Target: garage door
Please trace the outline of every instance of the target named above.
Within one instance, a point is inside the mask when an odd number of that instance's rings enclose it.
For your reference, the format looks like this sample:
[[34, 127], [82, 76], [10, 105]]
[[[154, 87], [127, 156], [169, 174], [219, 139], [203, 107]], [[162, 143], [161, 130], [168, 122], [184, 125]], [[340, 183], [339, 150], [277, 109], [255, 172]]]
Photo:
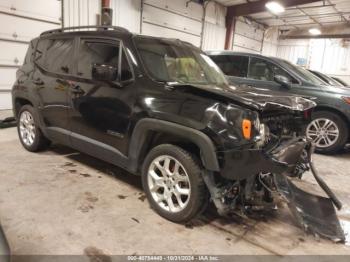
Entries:
[[15, 75], [16, 71], [23, 62], [29, 41], [40, 34], [40, 32], [54, 28], [60, 27], [61, 7], [61, 2], [57, 0], [35, 0], [35, 5], [32, 1], [24, 0], [0, 0], [0, 77], [0, 109], [12, 109], [10, 91], [15, 79]]
[[233, 45], [232, 50], [239, 52], [244, 52], [261, 54], [263, 42], [264, 34], [264, 30], [256, 24], [252, 22], [250, 24], [246, 22], [241, 18], [236, 21], [235, 32], [233, 38]]
[[186, 0], [145, 0], [143, 5], [142, 26], [142, 34], [155, 36], [159, 37], [178, 38], [184, 41], [186, 41], [198, 46], [200, 45], [201, 26], [202, 6], [197, 4], [189, 3], [186, 7]]

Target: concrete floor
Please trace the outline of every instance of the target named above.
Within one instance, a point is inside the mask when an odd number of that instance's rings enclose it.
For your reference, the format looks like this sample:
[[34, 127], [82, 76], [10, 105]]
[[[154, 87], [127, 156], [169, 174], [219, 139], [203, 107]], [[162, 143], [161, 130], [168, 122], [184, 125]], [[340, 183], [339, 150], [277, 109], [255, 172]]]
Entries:
[[[250, 219], [226, 219], [220, 217], [210, 210], [192, 224], [185, 226], [172, 223], [162, 218], [150, 209], [141, 188], [140, 179], [120, 169], [93, 158], [64, 147], [54, 145], [50, 150], [37, 154], [27, 152], [20, 146], [15, 128], [0, 129], [0, 219], [14, 254], [88, 254], [92, 249], [108, 255], [123, 254], [274, 254], [282, 255], [299, 254], [350, 254], [350, 241], [345, 244], [337, 244], [308, 235], [296, 226], [286, 207], [282, 207], [273, 218], [256, 220]], [[350, 232], [350, 152], [345, 152], [336, 156], [326, 156], [316, 155], [315, 160], [321, 175], [336, 192], [345, 205], [339, 217]], [[302, 183], [304, 187], [316, 188], [311, 176], [307, 175]]]

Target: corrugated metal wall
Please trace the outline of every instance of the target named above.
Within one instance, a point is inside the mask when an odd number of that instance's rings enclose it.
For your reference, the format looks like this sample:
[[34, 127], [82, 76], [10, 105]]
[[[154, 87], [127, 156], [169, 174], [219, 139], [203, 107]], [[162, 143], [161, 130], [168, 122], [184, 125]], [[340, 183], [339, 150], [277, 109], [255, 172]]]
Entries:
[[36, 37], [43, 31], [59, 27], [61, 26], [60, 18], [61, 16], [61, 2], [57, 0], [36, 0], [34, 5], [33, 1], [23, 0], [0, 0], [0, 77], [0, 109], [9, 109], [12, 107], [10, 90], [15, 80], [16, 71], [23, 62], [27, 49], [29, 41], [33, 38]]
[[340, 39], [316, 39], [310, 41], [310, 57], [309, 68], [315, 70], [331, 75], [339, 77], [350, 83], [350, 43]]
[[288, 60], [293, 63], [297, 63], [298, 59], [302, 58], [303, 59], [307, 59], [308, 61], [309, 55], [309, 40], [280, 40], [278, 45], [277, 52], [277, 57], [282, 58]]
[[306, 68], [316, 70], [331, 75], [339, 77], [350, 83], [350, 43], [340, 39], [313, 39], [309, 40], [281, 40], [278, 45], [277, 56], [295, 63], [301, 58], [307, 60]]

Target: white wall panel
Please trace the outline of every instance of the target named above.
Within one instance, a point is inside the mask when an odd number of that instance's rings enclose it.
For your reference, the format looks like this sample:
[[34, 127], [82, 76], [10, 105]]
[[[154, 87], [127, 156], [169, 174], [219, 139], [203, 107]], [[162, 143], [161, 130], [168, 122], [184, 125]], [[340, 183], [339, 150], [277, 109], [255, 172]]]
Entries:
[[226, 9], [225, 7], [214, 2], [210, 2], [207, 7], [206, 12], [204, 29], [202, 49], [207, 50], [220, 50], [224, 49], [226, 31], [225, 24]]
[[189, 2], [187, 6], [186, 4], [187, 0], [144, 0], [145, 5], [149, 5], [160, 8], [161, 9], [166, 10], [169, 12], [173, 12], [179, 14], [177, 15], [185, 16], [198, 20], [202, 20], [202, 6], [198, 4]]
[[101, 11], [101, 0], [62, 0], [64, 5], [64, 13], [63, 17], [64, 21], [63, 22], [65, 27], [81, 26], [86, 25], [99, 25], [99, 15]]
[[278, 41], [279, 31], [277, 27], [271, 27], [266, 30], [264, 34], [264, 38], [263, 42], [262, 53], [260, 54], [267, 56], [271, 56], [275, 57], [277, 54], [278, 45]]
[[11, 93], [9, 92], [3, 92], [5, 93], [0, 92], [0, 110], [10, 109], [12, 108], [12, 104]]
[[201, 19], [203, 10], [201, 5], [193, 3], [186, 4], [186, 0], [171, 1], [167, 0], [145, 0], [143, 8], [142, 21], [142, 34], [156, 36], [175, 38], [189, 42], [199, 47], [202, 28]]
[[313, 39], [309, 40], [283, 40], [279, 41], [277, 56], [281, 58], [286, 59], [293, 63], [297, 62], [298, 58], [304, 58], [308, 60], [307, 68], [319, 71], [323, 73], [339, 77], [350, 83], [350, 44], [340, 39]]
[[165, 10], [154, 7], [153, 6], [145, 5], [144, 8], [143, 18], [143, 22], [168, 28], [169, 30], [173, 29], [177, 31], [181, 31], [181, 32], [195, 35], [199, 37], [201, 33], [201, 22], [184, 16], [169, 12], [165, 11]]
[[224, 49], [225, 39], [226, 30], [225, 27], [224, 27], [214, 24], [206, 22], [205, 25], [203, 39], [203, 50], [220, 50]]
[[233, 37], [233, 43], [232, 50], [237, 51], [242, 50], [242, 49], [247, 51], [245, 52], [261, 53], [264, 34], [264, 30], [261, 25], [253, 22], [247, 23], [244, 18], [241, 17], [236, 20], [235, 29]]
[[136, 33], [140, 33], [141, 5], [141, 0], [111, 0], [111, 8], [113, 8], [113, 25], [120, 26], [126, 28], [130, 31]]
[[39, 19], [45, 20], [53, 22], [60, 23], [61, 13], [61, 2], [57, 0], [37, 0], [33, 1], [27, 0], [0, 0], [0, 11], [16, 15], [26, 16], [34, 18]]
[[170, 30], [167, 28], [160, 27], [155, 25], [144, 23], [143, 26], [143, 34], [148, 35], [159, 37], [174, 38], [189, 42], [196, 46], [200, 46], [200, 39], [198, 36], [194, 36], [190, 34], [179, 32], [174, 33], [174, 30]]
[[0, 24], [5, 26], [1, 26], [0, 31], [0, 39], [23, 41], [29, 42], [32, 39], [40, 35], [41, 32], [55, 28], [59, 27], [59, 25], [52, 24], [34, 20], [29, 20], [29, 19], [12, 16], [13, 15], [0, 14]]
[[300, 58], [307, 59], [308, 61], [309, 55], [309, 41], [307, 40], [283, 40], [279, 42], [277, 53], [277, 57], [285, 59], [293, 63], [297, 63], [298, 59]]
[[8, 109], [12, 108], [10, 90], [15, 80], [16, 71], [23, 62], [27, 49], [29, 41], [37, 36], [42, 32], [51, 29], [60, 27], [61, 11], [61, 2], [57, 0], [37, 0], [33, 1], [23, 0], [0, 0], [0, 77], [0, 109]]

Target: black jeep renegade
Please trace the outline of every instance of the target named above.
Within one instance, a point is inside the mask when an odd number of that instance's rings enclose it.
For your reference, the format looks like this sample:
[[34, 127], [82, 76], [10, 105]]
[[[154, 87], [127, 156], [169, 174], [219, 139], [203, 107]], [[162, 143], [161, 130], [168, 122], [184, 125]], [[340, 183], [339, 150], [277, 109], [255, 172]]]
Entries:
[[[330, 197], [326, 211], [324, 203], [316, 204], [324, 200], [314, 196], [309, 202], [305, 200], [301, 190], [296, 189], [286, 176], [299, 176], [311, 166], [310, 156], [313, 146], [305, 137], [299, 136], [304, 124], [308, 123], [311, 111], [316, 103], [300, 97], [253, 93], [238, 91], [227, 83], [223, 74], [207, 55], [191, 44], [177, 40], [135, 35], [120, 27], [81, 27], [54, 30], [45, 32], [31, 42], [23, 66], [17, 71], [17, 78], [12, 91], [14, 112], [17, 117], [19, 138], [25, 149], [34, 152], [46, 148], [51, 141], [63, 144], [121, 167], [136, 175], [141, 175], [144, 189], [151, 206], [162, 216], [174, 222], [186, 222], [202, 212], [211, 198], [221, 215], [237, 210], [248, 213], [252, 210], [275, 208], [273, 197], [277, 191], [287, 198], [295, 212], [302, 218], [302, 224], [316, 232], [328, 236], [319, 222], [321, 218], [317, 214], [315, 227], [310, 205], [322, 214], [329, 213], [335, 217], [332, 201], [339, 207], [336, 197], [329, 192]], [[336, 216], [330, 225], [334, 236], [343, 239]], [[324, 223], [330, 223], [330, 215]]]

